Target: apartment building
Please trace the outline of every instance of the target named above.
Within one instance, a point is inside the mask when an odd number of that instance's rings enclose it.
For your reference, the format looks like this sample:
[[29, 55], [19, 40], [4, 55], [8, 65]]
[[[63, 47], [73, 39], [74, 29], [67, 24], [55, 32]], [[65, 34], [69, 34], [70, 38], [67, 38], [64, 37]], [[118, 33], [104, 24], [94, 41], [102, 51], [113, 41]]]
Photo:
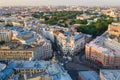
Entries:
[[67, 36], [59, 31], [56, 31], [55, 34], [56, 39], [57, 43], [61, 50], [65, 55], [69, 54], [70, 55], [74, 55], [75, 51], [77, 53], [79, 51], [84, 48], [85, 42], [85, 38], [84, 34], [80, 33], [81, 34], [77, 34], [73, 36], [71, 35], [67, 35]]
[[[103, 67], [106, 68], [120, 68], [120, 62], [119, 64], [120, 58], [120, 41], [119, 43], [120, 38], [118, 34], [119, 34], [119, 29], [117, 29], [120, 27], [120, 26], [118, 26], [111, 24], [106, 32], [102, 35], [98, 37], [92, 41], [88, 44], [87, 43], [85, 49], [86, 55], [86, 59], [91, 60], [96, 63], [97, 63]], [[115, 34], [112, 33], [116, 32], [115, 33]], [[115, 27], [119, 27], [117, 28]]]
[[113, 35], [115, 35], [119, 37], [120, 35], [120, 23], [113, 23], [109, 25], [108, 28], [108, 32]]
[[13, 36], [12, 31], [3, 29], [1, 30], [0, 31], [0, 41], [3, 41], [8, 42], [12, 40], [12, 34]]
[[90, 41], [88, 40], [92, 37], [90, 35], [89, 38], [87, 34], [85, 34], [76, 32], [76, 31], [69, 28], [65, 28], [58, 26], [43, 26], [45, 27], [40, 27], [40, 31], [44, 37], [45, 36], [48, 40], [49, 38], [54, 44], [55, 42], [60, 49], [61, 51], [64, 55], [75, 55], [73, 54], [77, 53], [82, 49], [83, 49], [87, 41]]
[[22, 50], [20, 51], [14, 50], [16, 51], [12, 50], [0, 50], [0, 60], [31, 60], [34, 56], [34, 55], [33, 51], [27, 51], [23, 50], [22, 52]]
[[31, 59], [39, 60], [49, 58], [53, 57], [52, 56], [52, 46], [50, 42], [48, 41], [44, 41], [39, 45], [27, 45], [21, 44], [18, 42], [12, 42], [5, 44], [7, 46], [1, 46], [0, 49], [0, 60], [33, 60]]
[[12, 27], [5, 29], [8, 30], [12, 32], [13, 34], [13, 35], [10, 42], [5, 43], [4, 45], [0, 46], [0, 60], [29, 60], [33, 59], [38, 60], [49, 58], [53, 57], [52, 56], [52, 47], [51, 42], [43, 37], [39, 34], [34, 31], [30, 31], [21, 27]]

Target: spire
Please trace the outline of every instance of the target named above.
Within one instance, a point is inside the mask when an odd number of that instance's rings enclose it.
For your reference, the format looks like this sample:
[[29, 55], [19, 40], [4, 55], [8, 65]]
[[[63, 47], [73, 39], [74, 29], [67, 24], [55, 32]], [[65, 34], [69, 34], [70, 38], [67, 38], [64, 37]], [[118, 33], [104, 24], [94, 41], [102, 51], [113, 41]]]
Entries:
[[55, 62], [53, 63], [57, 62], [56, 59], [57, 61], [56, 57], [55, 53], [52, 59], [52, 62]]

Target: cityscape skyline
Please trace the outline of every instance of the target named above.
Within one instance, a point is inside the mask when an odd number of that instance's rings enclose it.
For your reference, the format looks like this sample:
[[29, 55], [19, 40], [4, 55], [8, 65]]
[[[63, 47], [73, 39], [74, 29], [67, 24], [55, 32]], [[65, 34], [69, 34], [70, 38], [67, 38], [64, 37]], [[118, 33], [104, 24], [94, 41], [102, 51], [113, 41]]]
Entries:
[[120, 0], [115, 0], [117, 1], [111, 0], [89, 0], [91, 1], [83, 0], [73, 0], [75, 1], [71, 0], [64, 0], [66, 1], [62, 0], [55, 0], [51, 1], [45, 0], [19, 0], [21, 1], [15, 0], [6, 0], [8, 1], [4, 0], [0, 0], [0, 6], [44, 6], [45, 5], [46, 6], [51, 5], [55, 6], [59, 5], [57, 6], [62, 5], [70, 5], [85, 6], [119, 6]]
[[117, 1], [109, 0], [88, 0], [90, 1], [84, 0], [50, 0], [52, 1], [44, 0], [0, 0], [0, 80], [120, 80], [120, 5], [118, 5], [120, 1], [116, 0]]

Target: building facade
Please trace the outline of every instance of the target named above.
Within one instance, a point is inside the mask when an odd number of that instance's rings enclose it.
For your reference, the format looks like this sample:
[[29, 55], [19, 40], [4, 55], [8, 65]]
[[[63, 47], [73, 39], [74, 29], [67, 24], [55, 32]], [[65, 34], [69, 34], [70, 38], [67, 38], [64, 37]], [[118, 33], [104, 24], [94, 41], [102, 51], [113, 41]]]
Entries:
[[40, 27], [40, 31], [44, 37], [45, 37], [51, 41], [52, 42], [56, 44], [57, 46], [58, 48], [59, 46], [60, 51], [65, 55], [75, 55], [73, 54], [77, 53], [82, 49], [83, 49], [87, 41], [88, 43], [90, 38], [90, 37], [87, 36], [87, 34], [79, 33], [74, 30], [71, 28], [72, 29], [68, 28], [65, 28], [57, 26], [43, 26], [45, 27]]
[[33, 51], [24, 51], [26, 50], [21, 51], [7, 50], [0, 50], [0, 60], [31, 60], [34, 56], [34, 55]]
[[99, 64], [99, 65], [105, 68], [120, 68], [120, 62], [119, 64], [120, 58], [120, 41], [119, 43], [120, 37], [119, 37], [120, 35], [119, 34], [120, 30], [119, 32], [120, 25], [119, 27], [117, 23], [117, 26], [113, 24], [111, 24], [106, 32], [102, 35], [98, 37], [92, 41], [88, 44], [87, 43], [85, 49], [86, 55], [86, 59], [91, 60], [93, 60], [91, 61]]
[[1, 31], [0, 29], [0, 41], [3, 41], [8, 42], [12, 40], [12, 34], [13, 36], [12, 31], [8, 30], [6, 30], [2, 29]]

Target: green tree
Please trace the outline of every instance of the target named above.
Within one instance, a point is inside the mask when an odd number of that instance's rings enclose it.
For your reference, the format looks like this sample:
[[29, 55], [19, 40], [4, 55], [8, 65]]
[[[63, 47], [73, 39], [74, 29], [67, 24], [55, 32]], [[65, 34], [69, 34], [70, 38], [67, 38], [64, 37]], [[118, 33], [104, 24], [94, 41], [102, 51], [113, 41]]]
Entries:
[[0, 45], [4, 45], [5, 43], [5, 41], [0, 41]]
[[5, 25], [5, 27], [9, 27], [13, 26], [13, 24], [9, 24], [9, 23]]
[[88, 25], [82, 25], [76, 28], [78, 32], [83, 32], [84, 33], [93, 35], [93, 37], [99, 36], [100, 35], [104, 33], [107, 29], [109, 24], [111, 24], [112, 20], [112, 18], [109, 18], [107, 21], [106, 18], [104, 18], [106, 19], [102, 18], [100, 19], [96, 22], [94, 22]]

